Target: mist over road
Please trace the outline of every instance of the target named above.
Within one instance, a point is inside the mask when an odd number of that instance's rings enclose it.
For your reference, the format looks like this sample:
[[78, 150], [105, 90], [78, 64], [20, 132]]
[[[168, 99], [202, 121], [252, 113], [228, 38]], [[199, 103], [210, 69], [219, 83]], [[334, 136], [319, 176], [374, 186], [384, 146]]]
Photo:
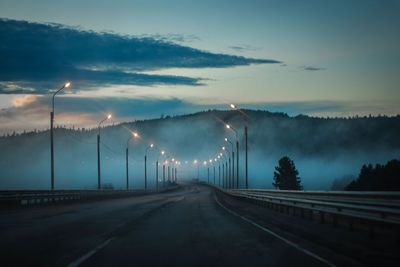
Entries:
[[[322, 251], [303, 244], [290, 241], [286, 242], [279, 237], [279, 231], [275, 236], [234, 214], [216, 196], [212, 188], [196, 184], [183, 184], [180, 189], [173, 192], [136, 197], [74, 204], [62, 204], [50, 206], [39, 206], [25, 209], [2, 211], [0, 215], [0, 257], [2, 266], [134, 266], [267, 266], [324, 266], [332, 261], [326, 258], [327, 252], [319, 260], [316, 251]], [[329, 256], [335, 258], [334, 253]]]

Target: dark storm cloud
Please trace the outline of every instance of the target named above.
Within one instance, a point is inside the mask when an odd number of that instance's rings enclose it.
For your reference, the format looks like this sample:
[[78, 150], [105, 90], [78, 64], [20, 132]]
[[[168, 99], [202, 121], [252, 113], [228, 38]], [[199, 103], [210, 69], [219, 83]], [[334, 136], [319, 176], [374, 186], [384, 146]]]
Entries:
[[152, 85], [161, 84], [184, 85], [201, 85], [200, 79], [168, 75], [144, 75], [136, 72], [169, 68], [203, 68], [207, 67], [222, 68], [243, 65], [271, 63], [281, 63], [275, 60], [255, 59], [229, 55], [212, 53], [176, 44], [160, 38], [127, 36], [110, 33], [87, 31], [56, 24], [44, 24], [4, 19], [0, 19], [0, 82], [12, 82], [21, 87], [8, 88], [0, 87], [0, 93], [27, 93], [25, 87], [35, 88], [35, 93], [45, 93], [49, 88], [53, 88], [62, 81], [67, 80], [82, 83], [82, 87], [89, 88], [98, 85], [126, 84], [137, 85]]

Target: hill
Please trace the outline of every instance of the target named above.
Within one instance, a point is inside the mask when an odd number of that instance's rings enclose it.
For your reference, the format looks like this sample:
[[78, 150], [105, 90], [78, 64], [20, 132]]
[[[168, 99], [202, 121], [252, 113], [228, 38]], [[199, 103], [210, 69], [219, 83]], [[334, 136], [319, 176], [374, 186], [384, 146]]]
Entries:
[[[249, 183], [251, 187], [271, 188], [273, 169], [279, 158], [286, 155], [294, 159], [305, 189], [329, 189], [334, 178], [346, 175], [357, 175], [361, 166], [367, 163], [382, 163], [398, 157], [400, 149], [400, 116], [390, 117], [317, 118], [300, 115], [293, 118], [285, 114], [258, 110], [244, 110], [246, 116], [237, 111], [210, 110], [193, 114], [149, 120], [130, 122], [101, 128], [102, 178], [104, 183], [112, 183], [117, 189], [125, 185], [125, 148], [131, 131], [136, 131], [140, 133], [141, 138], [130, 143], [130, 166], [133, 187], [143, 186], [143, 159], [145, 150], [149, 143], [155, 143], [158, 148], [166, 150], [168, 154], [184, 163], [180, 168], [180, 176], [194, 177], [198, 172], [191, 162], [195, 159], [202, 161], [216, 156], [222, 145], [228, 145], [224, 140], [225, 136], [235, 141], [235, 134], [225, 128], [224, 123], [230, 123], [237, 131], [240, 144], [240, 176], [244, 175], [244, 145], [243, 126], [245, 122], [248, 126], [249, 162]], [[50, 179], [50, 153], [49, 130], [38, 132], [32, 132], [11, 136], [0, 137], [0, 188], [48, 188]], [[96, 136], [99, 129], [75, 129], [55, 128], [55, 154], [56, 188], [94, 188], [97, 181], [97, 153]], [[149, 177], [154, 180], [155, 163], [158, 153], [151, 151], [149, 155]], [[205, 168], [201, 167], [200, 171], [204, 178]]]

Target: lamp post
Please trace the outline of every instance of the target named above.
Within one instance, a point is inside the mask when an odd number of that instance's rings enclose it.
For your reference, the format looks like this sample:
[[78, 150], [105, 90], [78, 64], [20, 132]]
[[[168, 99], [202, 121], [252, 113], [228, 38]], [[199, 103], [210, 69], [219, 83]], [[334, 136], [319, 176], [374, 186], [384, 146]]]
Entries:
[[[244, 119], [244, 125], [245, 143], [245, 184], [247, 190], [248, 188], [248, 127], [246, 122]], [[248, 115], [241, 110], [235, 105], [234, 104], [230, 104], [230, 107], [238, 111], [244, 115], [246, 116]]]
[[53, 94], [52, 99], [52, 110], [50, 113], [50, 139], [51, 159], [51, 190], [54, 190], [54, 131], [53, 127], [54, 121], [54, 101], [55, 97], [61, 90], [70, 86], [70, 82], [67, 82], [59, 89]]
[[147, 188], [147, 155], [148, 149], [153, 148], [154, 146], [154, 144], [150, 144], [146, 149], [144, 159], [144, 164], [145, 180], [145, 191]]
[[225, 146], [222, 147], [222, 148], [226, 154], [228, 159], [228, 171], [227, 169], [228, 174], [229, 184], [229, 188], [234, 188], [234, 185], [233, 180], [231, 174], [231, 157], [230, 157], [228, 149], [227, 150]]
[[[158, 173], [159, 169], [159, 157], [161, 153], [162, 157], [165, 153], [165, 151], [163, 150], [161, 150], [157, 157], [156, 168], [156, 188], [158, 192], [159, 186], [159, 180], [158, 175], [159, 177]], [[163, 164], [163, 174], [164, 184], [165, 182], [165, 169]]]
[[175, 171], [174, 168], [175, 168], [174, 166], [175, 162], [175, 158], [172, 158], [171, 161], [172, 161], [171, 168], [171, 183], [175, 182], [174, 181], [174, 175]]
[[133, 132], [130, 136], [127, 141], [126, 150], [126, 190], [129, 190], [129, 171], [128, 166], [129, 150], [129, 141], [134, 137], [138, 137], [138, 134], [135, 132]]
[[216, 185], [215, 180], [216, 176], [215, 178], [216, 175], [215, 174], [215, 162], [217, 162], [217, 160], [215, 157], [213, 164], [214, 178], [214, 187]]
[[230, 174], [230, 170], [228, 175], [228, 161], [229, 163], [229, 167], [230, 165], [230, 158], [228, 153], [225, 147], [223, 146], [222, 145], [222, 149], [224, 153], [225, 161], [225, 174], [226, 182], [226, 186], [228, 189], [231, 188], [231, 183]]
[[102, 189], [101, 188], [101, 175], [100, 158], [100, 127], [102, 123], [108, 119], [111, 119], [112, 115], [110, 113], [109, 115], [98, 123], [98, 127], [97, 144], [97, 150], [98, 168], [98, 190]]
[[[235, 167], [234, 152], [234, 147], [232, 142], [227, 138], [225, 138], [224, 141], [230, 143], [232, 152], [232, 165], [230, 166], [232, 171], [232, 184], [233, 186], [231, 187], [235, 188], [235, 184], [234, 180], [235, 174], [235, 169], [234, 171]], [[238, 189], [238, 184], [236, 188]]]
[[207, 161], [203, 161], [203, 165], [206, 166], [207, 166]]
[[[209, 159], [210, 166], [211, 164], [213, 167], [213, 163], [212, 165], [213, 161], [212, 159]], [[214, 185], [215, 183], [215, 167], [214, 169]]]
[[[221, 162], [218, 162], [218, 184], [220, 188], [221, 186]], [[218, 155], [218, 160], [220, 158]]]
[[197, 165], [197, 181], [199, 181], [199, 166], [198, 161], [196, 158], [193, 162], [194, 165]]
[[237, 190], [239, 187], [239, 144], [237, 131], [230, 125], [228, 124], [226, 124], [226, 128], [229, 129], [230, 129], [235, 133], [236, 141], [236, 167], [237, 183]]

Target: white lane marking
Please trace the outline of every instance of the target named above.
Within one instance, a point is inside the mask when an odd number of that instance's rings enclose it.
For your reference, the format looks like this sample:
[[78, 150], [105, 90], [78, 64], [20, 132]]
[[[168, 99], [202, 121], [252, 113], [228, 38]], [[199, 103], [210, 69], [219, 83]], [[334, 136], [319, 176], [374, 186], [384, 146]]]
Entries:
[[104, 242], [96, 247], [92, 250], [90, 251], [86, 254], [76, 260], [68, 265], [67, 267], [76, 267], [78, 266], [93, 255], [98, 251], [110, 243], [114, 238], [109, 238]]
[[294, 243], [285, 238], [266, 228], [258, 224], [247, 218], [240, 215], [221, 204], [215, 196], [215, 199], [218, 204], [224, 209], [233, 215], [238, 217], [258, 228], [266, 232], [283, 241], [287, 244], [310, 256], [328, 265], [329, 266], [335, 266], [334, 264], [323, 258], [306, 249], [305, 249]]

